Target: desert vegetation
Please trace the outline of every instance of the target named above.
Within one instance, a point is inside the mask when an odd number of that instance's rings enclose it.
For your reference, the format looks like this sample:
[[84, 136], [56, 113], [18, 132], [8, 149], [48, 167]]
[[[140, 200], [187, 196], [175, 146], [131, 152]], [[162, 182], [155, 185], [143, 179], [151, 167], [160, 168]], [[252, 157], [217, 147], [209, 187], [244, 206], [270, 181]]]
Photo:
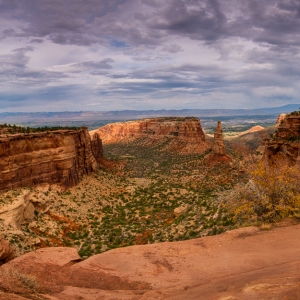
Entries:
[[284, 161], [279, 161], [271, 163], [265, 160], [262, 160], [257, 162], [253, 162], [248, 165], [247, 169], [249, 180], [246, 184], [239, 184], [229, 191], [223, 193], [222, 198], [223, 204], [232, 214], [235, 222], [240, 226], [249, 225], [257, 225], [269, 223], [274, 223], [279, 221], [286, 217], [300, 218], [300, 188], [299, 184], [300, 178], [300, 170], [298, 165], [291, 165]]
[[255, 146], [261, 135], [256, 135], [249, 139], [250, 145], [243, 141], [231, 140], [226, 143], [227, 153], [232, 157], [230, 161], [211, 159], [212, 155], [210, 148], [201, 154], [190, 154], [164, 151], [172, 141], [167, 137], [146, 145], [146, 140], [142, 138], [129, 143], [124, 142], [104, 145], [104, 155], [106, 159], [101, 168], [90, 176], [85, 177], [77, 186], [66, 190], [54, 185], [47, 185], [30, 189], [10, 190], [0, 195], [0, 209], [15, 203], [20, 196], [27, 194], [34, 206], [34, 216], [19, 228], [0, 222], [0, 232], [14, 247], [19, 255], [41, 247], [54, 246], [67, 246], [76, 247], [83, 258], [119, 247], [168, 241], [179, 241], [204, 236], [218, 234], [231, 229], [251, 224], [261, 226], [262, 229], [268, 229], [270, 224], [289, 216], [299, 219], [300, 209], [299, 168], [284, 163], [271, 165], [261, 160], [261, 156], [256, 155]]
[[14, 125], [3, 123], [5, 124], [0, 124], [0, 134], [21, 134], [19, 133], [27, 134], [31, 133], [44, 132], [60, 130], [78, 130], [82, 127], [68, 126], [53, 126], [47, 127], [49, 126], [35, 127], [26, 127], [20, 126], [13, 124]]

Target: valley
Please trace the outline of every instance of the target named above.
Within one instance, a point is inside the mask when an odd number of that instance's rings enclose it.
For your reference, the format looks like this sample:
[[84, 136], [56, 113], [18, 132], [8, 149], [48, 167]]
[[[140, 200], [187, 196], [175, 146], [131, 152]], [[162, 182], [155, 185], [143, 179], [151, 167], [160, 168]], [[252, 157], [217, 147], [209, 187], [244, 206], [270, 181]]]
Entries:
[[[57, 174], [63, 165], [63, 176], [42, 175], [43, 181], [31, 180], [36, 172], [27, 172], [27, 187], [21, 187], [18, 180], [6, 188], [0, 193], [0, 236], [9, 242], [11, 249], [2, 241], [2, 252], [11, 256], [3, 257], [2, 263], [11, 258], [13, 248], [16, 263], [33, 255], [53, 255], [54, 262], [59, 252], [66, 252], [66, 262], [71, 256], [76, 261], [89, 261], [124, 251], [128, 254], [142, 246], [149, 247], [150, 255], [157, 256], [155, 245], [160, 245], [161, 252], [170, 241], [176, 246], [180, 241], [190, 247], [196, 240], [203, 244], [210, 237], [222, 234], [213, 241], [225, 241], [236, 235], [258, 235], [263, 232], [275, 229], [283, 217], [289, 217], [288, 226], [298, 224], [300, 215], [298, 200], [297, 175], [286, 172], [288, 183], [274, 178], [277, 186], [289, 186], [292, 202], [284, 199], [286, 209], [281, 211], [281, 198], [274, 205], [276, 214], [272, 220], [266, 206], [260, 212], [253, 209], [247, 197], [257, 205], [250, 182], [256, 178], [249, 170], [261, 161], [265, 154], [274, 151], [279, 155], [293, 161], [299, 159], [294, 149], [298, 149], [297, 134], [300, 119], [298, 113], [268, 128], [254, 127], [247, 131], [245, 126], [236, 125], [242, 130], [234, 137], [222, 133], [222, 125], [220, 121], [211, 136], [206, 134], [197, 118], [175, 117], [144, 119], [137, 121], [111, 123], [87, 134], [86, 128], [50, 130], [35, 132], [35, 128], [15, 133], [11, 132], [13, 127], [3, 128], [1, 137], [3, 157], [2, 172], [19, 172], [17, 168], [10, 169], [11, 164], [20, 161], [25, 168], [47, 163], [46, 156], [52, 154], [54, 163], [43, 169]], [[120, 268], [120, 277], [114, 277], [107, 271], [105, 282], [96, 293], [109, 298], [106, 285], [113, 289], [112, 298], [120, 284], [129, 289], [128, 299], [144, 299], [133, 296], [136, 288], [141, 290], [142, 295], [153, 288], [155, 296], [161, 290], [157, 287], [151, 287], [153, 279], [146, 283], [135, 281], [127, 286]], [[42, 290], [34, 285], [34, 289], [52, 294], [63, 290], [59, 282], [54, 283], [60, 288], [54, 287], [45, 279], [42, 267], [35, 270], [33, 279], [47, 290]], [[4, 288], [11, 283], [7, 276], [15, 279], [18, 273], [5, 273], [10, 263], [5, 263], [0, 271], [4, 279], [2, 288], [15, 292], [15, 287]], [[162, 264], [158, 258], [153, 263], [164, 274], [174, 274], [166, 256]], [[27, 145], [26, 156], [14, 151], [11, 145], [19, 140]], [[88, 285], [80, 272], [88, 272], [89, 276], [95, 276], [89, 271], [83, 271], [79, 266], [76, 286]], [[193, 289], [193, 293], [214, 294], [214, 289], [204, 287]], [[64, 271], [60, 268], [54, 272], [67, 272], [64, 276], [74, 276], [71, 268]], [[237, 229], [254, 224], [257, 229]], [[67, 299], [63, 293], [52, 299]], [[20, 283], [25, 291], [31, 283]], [[285, 153], [286, 146], [292, 151], [292, 155]], [[38, 149], [39, 142], [32, 143], [36, 138], [42, 141]], [[212, 272], [210, 276], [218, 281], [216, 274]], [[70, 290], [72, 295], [84, 292]], [[228, 248], [225, 253], [221, 252], [221, 256], [232, 251]], [[28, 157], [31, 165], [25, 165]], [[257, 281], [263, 279], [251, 275]], [[255, 272], [250, 263], [249, 270]], [[224, 264], [223, 257], [220, 263]], [[84, 262], [78, 264], [85, 266]]]
[[[100, 161], [100, 169], [83, 178], [76, 186], [65, 189], [59, 185], [45, 184], [40, 186], [7, 191], [0, 196], [0, 218], [8, 220], [5, 208], [10, 204], [13, 208], [18, 201], [24, 202], [27, 219], [17, 226], [13, 216], [9, 221], [1, 223], [0, 234], [11, 243], [15, 249], [16, 254], [20, 255], [41, 247], [58, 246], [68, 246], [75, 247], [83, 258], [115, 248], [143, 244], [185, 240], [202, 236], [219, 234], [234, 227], [234, 222], [230, 215], [219, 205], [217, 193], [229, 189], [234, 185], [247, 179], [241, 173], [236, 163], [215, 162], [211, 157], [212, 153], [210, 148], [211, 142], [203, 140], [200, 153], [194, 153], [196, 148], [183, 148], [182, 144], [192, 143], [193, 136], [189, 137], [190, 141], [180, 140], [174, 133], [169, 137], [163, 136], [150, 142], [146, 136], [128, 142], [114, 143], [103, 143], [104, 159]], [[229, 153], [239, 159], [234, 149], [228, 148]], [[193, 129], [189, 135], [199, 132]], [[184, 151], [178, 153], [178, 148]]]

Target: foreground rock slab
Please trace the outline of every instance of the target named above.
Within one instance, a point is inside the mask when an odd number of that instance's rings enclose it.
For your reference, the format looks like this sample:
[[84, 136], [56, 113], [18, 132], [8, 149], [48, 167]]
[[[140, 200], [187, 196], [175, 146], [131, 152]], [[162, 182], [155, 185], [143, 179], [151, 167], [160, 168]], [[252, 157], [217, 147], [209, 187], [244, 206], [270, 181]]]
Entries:
[[11, 268], [18, 269], [27, 274], [35, 274], [39, 280], [41, 297], [54, 300], [77, 299], [91, 300], [128, 299], [215, 299], [221, 300], [248, 299], [300, 299], [300, 224], [263, 231], [253, 227], [244, 228], [225, 233], [221, 235], [179, 242], [137, 246], [117, 249], [91, 257], [84, 261], [80, 261], [73, 249], [63, 248], [53, 248], [43, 249], [27, 254], [4, 265], [0, 269]]

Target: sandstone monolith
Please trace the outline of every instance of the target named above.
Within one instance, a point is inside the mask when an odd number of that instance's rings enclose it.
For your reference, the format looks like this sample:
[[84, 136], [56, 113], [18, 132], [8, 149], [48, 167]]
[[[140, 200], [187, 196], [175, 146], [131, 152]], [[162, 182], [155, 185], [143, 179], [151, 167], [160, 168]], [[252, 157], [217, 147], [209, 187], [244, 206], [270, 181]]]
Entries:
[[214, 154], [222, 155], [226, 155], [226, 154], [222, 129], [221, 121], [218, 121], [218, 124], [214, 133], [214, 141], [213, 145], [212, 150]]

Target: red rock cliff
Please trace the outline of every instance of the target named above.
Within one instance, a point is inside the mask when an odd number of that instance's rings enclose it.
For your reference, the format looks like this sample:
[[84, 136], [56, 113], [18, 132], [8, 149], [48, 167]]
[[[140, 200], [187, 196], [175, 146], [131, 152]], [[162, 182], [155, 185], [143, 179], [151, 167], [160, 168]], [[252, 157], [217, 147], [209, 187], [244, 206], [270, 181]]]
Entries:
[[147, 140], [146, 144], [150, 145], [167, 138], [170, 142], [167, 150], [172, 151], [179, 151], [185, 153], [200, 153], [207, 149], [208, 145], [205, 139], [205, 135], [202, 129], [198, 118], [190, 117], [181, 118], [179, 117], [168, 117], [164, 118], [152, 118], [126, 122], [121, 122], [109, 124], [96, 130], [90, 132], [91, 136], [99, 134], [104, 144], [109, 144], [123, 142], [132, 142], [138, 139], [142, 139]]
[[[85, 174], [89, 174], [97, 168], [97, 163], [102, 155], [102, 144], [99, 138], [95, 137], [92, 142], [86, 127], [79, 130], [61, 130], [45, 133], [21, 134], [9, 136], [0, 136], [0, 190], [40, 184], [45, 183], [56, 183], [61, 184], [66, 187], [74, 186], [80, 181]], [[96, 148], [101, 146], [101, 150]]]
[[300, 113], [293, 113], [287, 115], [281, 120], [276, 132], [271, 139], [266, 139], [264, 142], [265, 149], [264, 154], [265, 157], [271, 159], [276, 159], [280, 158], [284, 159], [288, 159], [291, 164], [300, 163]]

